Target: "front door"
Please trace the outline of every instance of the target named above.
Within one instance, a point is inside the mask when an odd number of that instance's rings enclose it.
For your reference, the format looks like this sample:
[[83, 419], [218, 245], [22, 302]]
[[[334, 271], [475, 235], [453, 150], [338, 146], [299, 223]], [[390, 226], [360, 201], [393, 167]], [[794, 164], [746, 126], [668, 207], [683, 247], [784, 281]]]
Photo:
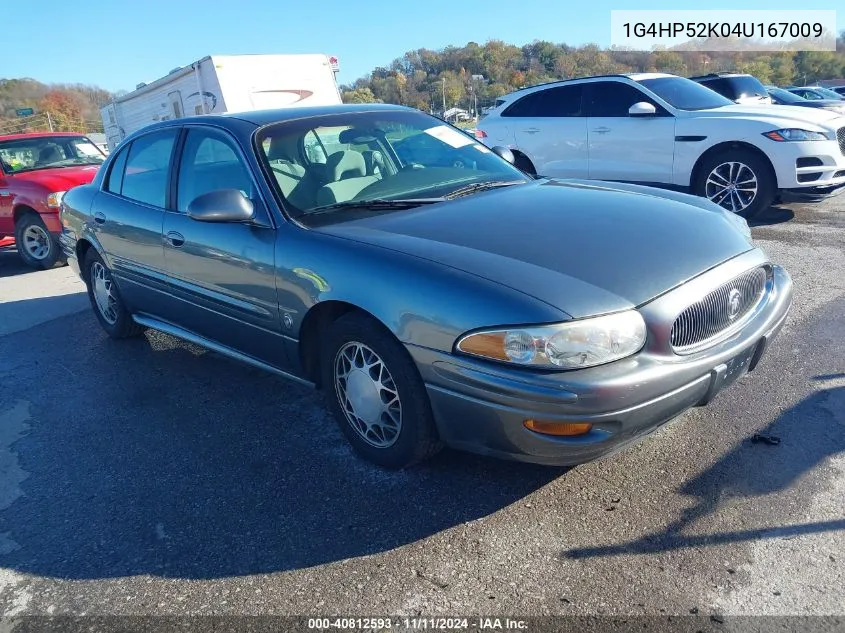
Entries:
[[[675, 139], [675, 119], [668, 111], [636, 87], [626, 83], [608, 80], [588, 83], [586, 99], [589, 167], [589, 177], [594, 179], [669, 184], [673, 183], [673, 170]], [[629, 107], [640, 102], [647, 102], [655, 106], [656, 114], [649, 116], [629, 116]]]
[[[275, 231], [237, 144], [230, 136], [214, 128], [195, 126], [188, 129], [179, 163], [175, 209], [165, 214], [163, 231], [166, 267], [173, 293], [183, 304], [178, 317], [180, 325], [203, 337], [280, 368], [288, 366], [280, 324], [275, 279]], [[239, 189], [255, 203], [257, 216], [253, 223], [202, 222], [192, 219], [186, 212], [190, 202], [200, 195], [219, 189]]]
[[577, 84], [544, 89], [529, 94], [515, 102], [501, 115], [513, 131], [517, 148], [528, 156], [539, 175], [566, 178], [587, 178], [588, 166], [586, 121], [582, 111], [582, 101], [583, 85]]

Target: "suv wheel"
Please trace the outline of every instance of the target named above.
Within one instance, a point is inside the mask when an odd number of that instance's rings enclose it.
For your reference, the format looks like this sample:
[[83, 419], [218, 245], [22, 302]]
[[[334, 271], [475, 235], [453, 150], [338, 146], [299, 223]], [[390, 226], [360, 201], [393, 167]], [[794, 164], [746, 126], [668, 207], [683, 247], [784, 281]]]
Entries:
[[727, 210], [750, 219], [770, 206], [774, 199], [776, 192], [775, 178], [769, 165], [760, 156], [748, 151], [739, 150], [717, 154], [709, 158], [699, 167], [695, 193], [709, 199]]
[[16, 247], [21, 258], [27, 266], [36, 269], [48, 269], [54, 266], [60, 259], [60, 249], [58, 243], [50, 233], [41, 218], [35, 213], [30, 212], [21, 216], [15, 224], [15, 237]]

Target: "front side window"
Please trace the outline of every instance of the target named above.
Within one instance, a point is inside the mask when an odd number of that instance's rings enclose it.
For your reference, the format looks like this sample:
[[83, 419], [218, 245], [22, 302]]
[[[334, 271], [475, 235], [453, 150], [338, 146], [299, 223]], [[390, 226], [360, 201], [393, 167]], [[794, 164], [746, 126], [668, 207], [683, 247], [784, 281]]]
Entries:
[[183, 213], [192, 201], [201, 195], [220, 189], [234, 189], [242, 191], [247, 197], [252, 197], [252, 187], [248, 171], [230, 139], [217, 131], [192, 128], [188, 133], [180, 161], [177, 192], [177, 209]]
[[255, 145], [270, 181], [292, 216], [301, 217], [322, 209], [345, 203], [425, 201], [439, 200], [468, 185], [496, 186], [500, 184], [529, 182], [529, 178], [470, 136], [434, 118], [419, 112], [391, 111], [387, 112], [354, 112], [276, 123], [259, 130]]
[[636, 103], [643, 102], [652, 103], [659, 113], [665, 113], [664, 109], [640, 90], [626, 83], [611, 81], [588, 83], [588, 89], [587, 117], [629, 117], [629, 108]]
[[[134, 140], [126, 150], [127, 156], [120, 191], [120, 195], [135, 201], [161, 208], [165, 208], [169, 166], [177, 134], [177, 129], [167, 129], [144, 135]], [[110, 181], [115, 177], [114, 169], [111, 170]]]

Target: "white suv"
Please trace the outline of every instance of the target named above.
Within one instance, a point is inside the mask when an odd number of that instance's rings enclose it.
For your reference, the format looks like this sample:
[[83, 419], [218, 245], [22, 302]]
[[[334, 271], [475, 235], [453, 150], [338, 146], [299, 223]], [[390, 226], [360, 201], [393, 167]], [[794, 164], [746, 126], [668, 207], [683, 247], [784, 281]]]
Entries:
[[845, 186], [845, 117], [835, 113], [781, 105], [738, 105], [694, 81], [668, 74], [651, 73], [607, 76], [561, 81], [527, 88], [501, 98], [477, 127], [475, 136], [489, 146], [506, 146], [513, 151], [517, 166], [527, 172], [552, 177], [624, 181], [688, 189], [748, 218], [769, 206], [776, 199], [820, 200]]

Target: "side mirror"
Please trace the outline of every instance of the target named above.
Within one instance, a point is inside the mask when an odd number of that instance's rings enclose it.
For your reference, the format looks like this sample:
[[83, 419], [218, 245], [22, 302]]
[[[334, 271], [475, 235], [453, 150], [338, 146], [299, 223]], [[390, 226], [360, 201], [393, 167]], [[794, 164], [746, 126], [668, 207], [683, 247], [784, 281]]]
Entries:
[[652, 116], [656, 114], [656, 109], [654, 105], [650, 103], [644, 102], [639, 102], [634, 104], [630, 107], [628, 112], [630, 116]]
[[502, 146], [494, 146], [491, 151], [496, 154], [505, 160], [509, 163], [513, 165], [515, 163], [515, 159], [514, 155], [512, 151], [506, 147]]
[[232, 189], [221, 189], [202, 194], [193, 200], [188, 206], [187, 215], [195, 220], [205, 222], [249, 222], [255, 217], [255, 209], [253, 204], [240, 190]]

